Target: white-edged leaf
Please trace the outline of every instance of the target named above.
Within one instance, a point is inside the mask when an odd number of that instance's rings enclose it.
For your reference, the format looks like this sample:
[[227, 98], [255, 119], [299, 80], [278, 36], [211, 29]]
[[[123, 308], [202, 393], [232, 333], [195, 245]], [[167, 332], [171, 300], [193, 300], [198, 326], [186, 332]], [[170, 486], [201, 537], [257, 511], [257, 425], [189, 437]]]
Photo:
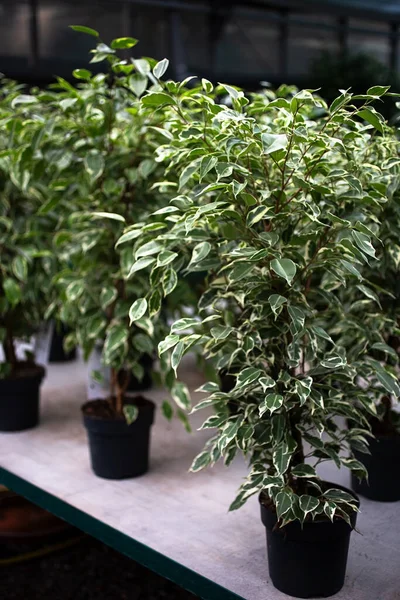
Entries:
[[325, 499], [330, 500], [334, 502], [344, 502], [352, 505], [356, 505], [356, 501], [355, 497], [348, 493], [343, 490], [336, 488], [331, 488], [327, 490], [323, 494]]
[[264, 391], [267, 389], [274, 387], [276, 384], [276, 382], [271, 377], [267, 375], [260, 378], [259, 382], [261, 385]]
[[15, 275], [19, 280], [23, 282], [27, 280], [26, 279], [28, 274], [28, 263], [26, 258], [22, 256], [17, 256], [13, 259], [12, 264], [12, 268]]
[[374, 349], [384, 352], [391, 355], [392, 357], [397, 359], [397, 355], [396, 351], [387, 344], [382, 342], [377, 342], [372, 345], [371, 348]]
[[109, 286], [111, 287], [103, 288], [100, 294], [100, 303], [102, 308], [104, 309], [112, 303], [116, 298], [118, 294], [118, 292], [116, 288], [112, 286]]
[[115, 353], [120, 347], [126, 343], [128, 336], [128, 330], [125, 326], [121, 325], [115, 325], [108, 330], [107, 336], [105, 342], [103, 351], [105, 356], [108, 357]]
[[211, 249], [211, 245], [209, 242], [205, 241], [197, 244], [196, 245], [193, 249], [190, 265], [195, 264], [203, 260], [207, 257]]
[[371, 290], [371, 289], [364, 285], [360, 284], [361, 285], [357, 285], [357, 287], [368, 299], [372, 300], [378, 304], [378, 306], [380, 306], [380, 302], [379, 298], [376, 293]]
[[178, 407], [186, 411], [190, 410], [191, 403], [190, 398], [190, 394], [187, 386], [182, 382], [175, 382], [171, 390], [171, 395]]
[[104, 212], [92, 212], [90, 216], [94, 218], [98, 218], [103, 219], [103, 218], [117, 221], [124, 223], [125, 222], [125, 218], [123, 216], [116, 213]]
[[162, 252], [161, 251], [157, 258], [157, 267], [162, 267], [166, 266], [172, 262], [173, 262], [176, 257], [178, 257], [178, 253], [166, 250]]
[[273, 259], [270, 265], [272, 270], [279, 276], [285, 279], [290, 286], [296, 274], [297, 268], [295, 263], [291, 259], [287, 259], [283, 258], [284, 259]]
[[242, 262], [235, 264], [232, 270], [228, 276], [229, 281], [234, 282], [238, 281], [246, 277], [252, 271], [254, 267], [253, 263], [247, 262]]
[[158, 344], [158, 352], [160, 356], [165, 352], [176, 345], [179, 342], [180, 338], [178, 335], [168, 335], [167, 337]]
[[259, 406], [259, 413], [261, 417], [268, 409], [271, 414], [276, 410], [278, 410], [282, 405], [284, 399], [282, 395], [274, 393], [269, 393], [265, 398]]
[[281, 150], [286, 148], [288, 144], [288, 139], [286, 134], [276, 134], [264, 133], [261, 135], [263, 147], [264, 154], [270, 154], [276, 151]]
[[275, 504], [277, 515], [279, 521], [285, 513], [286, 514], [292, 507], [293, 501], [293, 495], [285, 491], [280, 491], [275, 498]]
[[158, 79], [162, 77], [165, 73], [168, 68], [169, 64], [169, 60], [166, 58], [164, 58], [156, 64], [153, 70], [153, 72], [154, 76]]
[[357, 115], [377, 129], [381, 133], [383, 133], [383, 126], [377, 112], [370, 108], [366, 107], [357, 112]]
[[375, 258], [375, 250], [373, 246], [369, 237], [365, 234], [355, 230], [352, 231], [352, 236], [356, 244], [360, 250], [369, 256]]
[[34, 96], [23, 94], [21, 94], [13, 99], [11, 103], [11, 107], [14, 108], [19, 105], [22, 104], [24, 105], [35, 104], [38, 102], [38, 99]]
[[382, 385], [385, 389], [387, 391], [397, 397], [400, 397], [400, 388], [399, 383], [395, 376], [394, 376], [383, 368], [377, 371], [376, 374], [377, 378]]
[[251, 227], [257, 223], [264, 218], [264, 217], [268, 212], [268, 211], [272, 210], [272, 207], [262, 205], [254, 208], [250, 210], [248, 214], [247, 213], [246, 223], [248, 227]]
[[138, 248], [135, 253], [135, 258], [138, 259], [142, 257], [153, 255], [159, 252], [163, 247], [162, 243], [155, 240], [151, 240]]
[[176, 345], [172, 353], [171, 358], [171, 366], [173, 369], [175, 373], [176, 376], [177, 374], [177, 369], [183, 356], [185, 347], [183, 342], [179, 341]]
[[273, 451], [273, 463], [278, 475], [283, 475], [287, 470], [293, 453], [288, 452], [287, 445], [281, 444]]
[[315, 469], [311, 465], [303, 463], [303, 464], [296, 465], [291, 471], [291, 474], [295, 475], [297, 477], [308, 477], [312, 478], [317, 476]]
[[313, 511], [317, 508], [318, 508], [319, 504], [320, 503], [318, 499], [312, 496], [308, 495], [304, 495], [300, 496], [299, 503], [299, 507], [301, 511], [302, 511], [304, 515], [303, 520], [306, 518], [307, 514]]
[[275, 316], [275, 318], [279, 315], [282, 309], [282, 306], [287, 302], [286, 298], [278, 294], [273, 294], [269, 296], [268, 301]]
[[326, 501], [324, 504], [324, 512], [332, 522], [334, 518], [336, 510], [336, 505], [334, 502]]
[[312, 377], [307, 377], [300, 380], [296, 380], [295, 385], [295, 393], [299, 396], [300, 402], [300, 406], [304, 405], [311, 392], [311, 388], [313, 381]]
[[128, 241], [130, 241], [140, 236], [143, 230], [139, 229], [133, 229], [123, 234], [118, 240], [116, 244], [116, 247]]
[[203, 451], [195, 458], [190, 468], [190, 471], [194, 473], [199, 471], [208, 466], [211, 462], [211, 455], [209, 451]]
[[171, 333], [175, 333], [179, 332], [181, 333], [191, 329], [194, 326], [201, 324], [201, 323], [202, 322], [195, 318], [191, 318], [187, 317], [188, 318], [183, 318], [176, 321], [172, 324], [171, 329]]
[[335, 369], [340, 368], [346, 366], [346, 363], [342, 357], [337, 355], [333, 355], [326, 358], [320, 362], [320, 365], [328, 369]]
[[132, 266], [129, 273], [128, 278], [130, 278], [134, 273], [147, 267], [154, 263], [156, 259], [150, 256], [146, 256], [148, 257], [143, 257], [136, 261]]
[[127, 424], [130, 425], [136, 421], [139, 415], [139, 410], [137, 406], [131, 404], [127, 404], [123, 406], [123, 411]]
[[93, 182], [101, 176], [103, 172], [105, 164], [103, 156], [98, 152], [93, 151], [87, 154], [84, 159], [84, 165], [87, 172], [92, 182]]
[[263, 372], [262, 370], [252, 367], [247, 367], [238, 374], [236, 387], [240, 387], [254, 383], [258, 379], [262, 376]]
[[139, 298], [132, 304], [129, 311], [130, 323], [131, 324], [139, 319], [144, 316], [147, 310], [147, 306], [148, 306], [146, 298]]

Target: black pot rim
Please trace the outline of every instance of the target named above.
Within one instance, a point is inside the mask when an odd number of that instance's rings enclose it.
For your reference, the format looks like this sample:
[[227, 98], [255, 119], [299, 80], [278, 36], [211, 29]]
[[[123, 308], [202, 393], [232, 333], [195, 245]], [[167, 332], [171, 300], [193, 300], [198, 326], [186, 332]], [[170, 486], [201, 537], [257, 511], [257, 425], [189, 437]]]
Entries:
[[[24, 376], [18, 377], [6, 377], [0, 379], [0, 385], [5, 384], [9, 385], [14, 383], [16, 384], [33, 382], [34, 381], [39, 381], [40, 384], [46, 376], [46, 370], [44, 366], [39, 364], [35, 363], [29, 366], [36, 369], [36, 373], [32, 373]], [[23, 361], [20, 362], [23, 363]]]
[[[81, 411], [83, 415], [85, 421], [100, 422], [107, 423], [118, 423], [120, 422], [125, 424], [125, 418], [117, 416], [113, 418], [107, 418], [95, 415], [96, 414], [87, 414], [84, 409], [100, 400], [107, 402], [107, 398], [99, 398], [97, 399], [90, 400], [81, 405]], [[137, 394], [136, 396], [129, 397], [125, 396], [125, 401], [128, 400], [131, 402], [126, 402], [126, 404], [131, 404], [135, 405], [135, 401], [136, 397], [140, 396], [141, 400], [145, 402], [137, 406], [140, 414], [147, 413], [153, 413], [157, 405], [152, 401], [145, 397]]]
[[154, 417], [156, 406], [152, 401], [145, 399], [147, 401], [140, 406], [138, 406], [139, 412], [137, 419], [132, 423], [128, 425], [124, 417], [108, 418], [101, 417], [91, 414], [86, 414], [83, 409], [95, 401], [86, 402], [81, 408], [85, 428], [95, 434], [109, 436], [130, 436], [135, 435], [137, 431], [144, 427], [151, 427], [154, 421]]

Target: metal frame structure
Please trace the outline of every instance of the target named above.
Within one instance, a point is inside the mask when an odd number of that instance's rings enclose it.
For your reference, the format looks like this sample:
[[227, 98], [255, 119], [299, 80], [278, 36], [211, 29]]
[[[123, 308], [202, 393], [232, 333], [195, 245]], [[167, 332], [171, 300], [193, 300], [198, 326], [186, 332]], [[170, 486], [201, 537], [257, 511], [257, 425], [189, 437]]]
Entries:
[[[317, 28], [338, 41], [338, 51], [345, 57], [349, 47], [349, 36], [355, 34], [376, 37], [387, 41], [387, 65], [393, 74], [399, 70], [400, 3], [393, 0], [302, 0], [301, 2], [292, 0], [113, 0], [113, 8], [117, 2], [121, 5], [121, 35], [128, 35], [131, 29], [129, 25], [135, 21], [135, 17], [143, 7], [161, 9], [166, 12], [169, 32], [169, 54], [176, 79], [189, 75], [186, 57], [186, 50], [182, 35], [182, 15], [186, 13], [198, 14], [207, 17], [208, 31], [208, 76], [213, 79], [216, 51], [225, 26], [233, 16], [239, 25], [242, 18], [276, 25], [277, 30], [279, 79], [283, 79], [289, 75], [288, 59], [292, 28]], [[39, 8], [42, 0], [0, 0], [4, 9], [23, 1], [29, 5], [29, 33], [30, 47], [27, 53], [31, 78], [40, 72], [41, 63]], [[351, 21], [353, 18], [370, 19], [372, 23], [387, 23], [387, 32], [379, 28], [354, 26]], [[243, 39], [257, 58], [260, 51], [255, 46], [250, 36], [242, 29]], [[310, 21], [309, 14], [333, 17], [331, 23], [322, 22], [317, 24]], [[8, 72], [7, 65], [0, 65], [0, 71], [5, 71], [7, 75], [13, 76], [13, 72]], [[74, 0], [64, 0], [64, 5], [74, 6]], [[96, 5], [95, 0], [87, 0], [86, 5]], [[1, 37], [0, 39], [0, 62], [1, 60]]]

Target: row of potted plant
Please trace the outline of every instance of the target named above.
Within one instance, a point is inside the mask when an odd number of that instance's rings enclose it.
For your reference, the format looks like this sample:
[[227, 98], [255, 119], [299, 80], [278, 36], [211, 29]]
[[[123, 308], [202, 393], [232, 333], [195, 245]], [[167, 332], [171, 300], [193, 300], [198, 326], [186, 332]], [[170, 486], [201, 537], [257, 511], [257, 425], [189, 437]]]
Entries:
[[359, 500], [353, 492], [319, 478], [318, 466], [328, 460], [352, 472], [354, 489], [380, 500], [400, 500], [396, 471], [400, 456], [400, 423], [392, 404], [400, 394], [397, 371], [399, 345], [398, 272], [400, 257], [399, 157], [396, 131], [388, 126], [373, 105], [390, 92], [379, 85], [358, 96], [344, 90], [329, 107], [317, 93], [286, 86], [249, 95], [235, 87], [190, 78], [180, 83], [165, 79], [168, 60], [121, 59], [117, 52], [135, 46], [134, 38], [119, 38], [106, 46], [90, 28], [75, 27], [97, 39], [91, 62], [106, 61], [106, 72], [94, 75], [86, 69], [75, 70], [76, 86], [61, 79], [48, 90], [25, 93], [13, 82], [5, 82], [0, 104], [0, 216], [2, 254], [1, 330], [6, 359], [2, 366], [0, 428], [11, 430], [22, 413], [25, 427], [38, 423], [28, 387], [37, 399], [43, 368], [16, 358], [14, 339], [31, 334], [42, 320], [56, 316], [71, 327], [65, 346], [81, 345], [86, 359], [100, 345], [103, 363], [111, 370], [109, 398], [84, 404], [83, 417], [89, 436], [93, 470], [102, 477], [134, 477], [147, 471], [149, 434], [155, 405], [130, 391], [141, 384], [158, 348], [161, 378], [175, 403], [163, 402], [162, 411], [170, 419], [175, 412], [188, 429], [187, 411], [191, 408], [189, 390], [176, 374], [183, 355], [195, 351], [201, 356], [211, 380], [200, 388], [208, 396], [191, 410], [208, 409], [202, 428], [215, 431], [191, 467], [194, 472], [223, 459], [228, 466], [238, 452], [249, 458], [249, 473], [230, 509], [238, 509], [250, 496], [259, 493], [262, 520], [267, 530], [270, 576], [276, 588], [298, 597], [335, 594], [343, 585], [350, 533], [356, 522]]

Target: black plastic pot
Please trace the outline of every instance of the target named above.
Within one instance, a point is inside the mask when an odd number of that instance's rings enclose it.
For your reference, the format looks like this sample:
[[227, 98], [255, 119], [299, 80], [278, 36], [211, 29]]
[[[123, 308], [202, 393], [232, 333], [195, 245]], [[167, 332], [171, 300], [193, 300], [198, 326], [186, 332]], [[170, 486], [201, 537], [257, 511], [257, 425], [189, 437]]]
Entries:
[[[352, 529], [343, 519], [336, 519], [333, 523], [327, 519], [305, 522], [302, 529], [300, 522], [296, 521], [289, 524], [282, 528], [274, 529], [277, 523], [277, 514], [271, 509], [266, 507], [260, 500], [262, 522], [266, 526], [269, 573], [274, 586], [283, 593], [299, 598], [328, 597], [334, 595], [343, 587], [345, 576], [350, 536]], [[353, 529], [356, 523], [357, 512], [353, 512], [351, 518]], [[331, 487], [342, 489], [350, 493], [350, 491], [336, 484], [327, 484]]]
[[97, 401], [89, 402], [82, 406], [84, 424], [87, 430], [92, 468], [97, 476], [108, 479], [121, 479], [137, 477], [148, 471], [150, 438], [150, 428], [153, 423], [155, 407], [154, 403], [146, 399], [141, 399], [138, 418], [132, 424], [128, 425], [123, 418], [107, 418], [95, 416], [85, 412], [90, 405], [94, 405]]
[[400, 479], [399, 475], [400, 455], [400, 435], [392, 435], [390, 436], [378, 436], [374, 439], [369, 440], [369, 447], [371, 454], [365, 454], [353, 449], [355, 458], [364, 464], [369, 475], [368, 480], [364, 479], [360, 481], [352, 474], [352, 487], [355, 492], [369, 499], [382, 502], [400, 501]]
[[65, 352], [64, 347], [64, 339], [69, 332], [69, 330], [64, 324], [58, 325], [56, 324], [53, 331], [50, 348], [49, 355], [49, 363], [59, 363], [68, 362], [76, 359], [76, 348], [73, 348], [70, 352]]
[[13, 378], [0, 379], [0, 431], [21, 431], [32, 428], [38, 425], [39, 421], [40, 386], [45, 375], [45, 369], [40, 366], [36, 365], [26, 369], [26, 376], [21, 371], [21, 376]]

